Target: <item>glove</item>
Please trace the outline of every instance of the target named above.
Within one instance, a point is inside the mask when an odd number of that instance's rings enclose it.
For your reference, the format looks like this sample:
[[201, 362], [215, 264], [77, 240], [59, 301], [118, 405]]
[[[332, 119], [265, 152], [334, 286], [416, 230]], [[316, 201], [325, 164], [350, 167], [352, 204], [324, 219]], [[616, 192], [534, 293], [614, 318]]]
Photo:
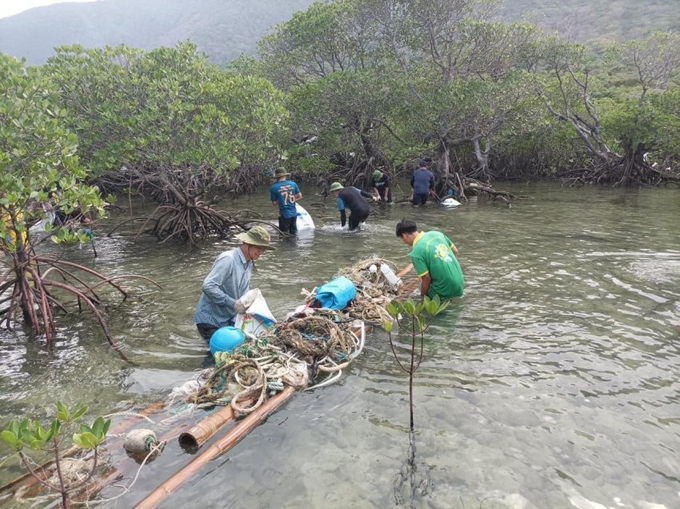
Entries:
[[238, 314], [245, 314], [247, 310], [247, 308], [241, 300], [242, 299], [240, 299], [235, 302], [234, 307], [234, 308]]
[[253, 303], [257, 295], [257, 291], [258, 290], [254, 289], [247, 292], [235, 302], [234, 307], [237, 313], [241, 314], [245, 314], [250, 307]]

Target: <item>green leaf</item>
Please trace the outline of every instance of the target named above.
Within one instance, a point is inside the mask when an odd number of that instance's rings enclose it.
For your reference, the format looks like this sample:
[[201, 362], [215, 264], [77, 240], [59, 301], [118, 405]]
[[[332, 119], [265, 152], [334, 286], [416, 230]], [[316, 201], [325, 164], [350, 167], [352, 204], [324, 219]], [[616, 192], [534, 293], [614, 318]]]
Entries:
[[36, 422], [35, 425], [34, 432], [34, 436], [39, 440], [44, 442], [47, 434], [45, 430], [40, 423]]
[[92, 429], [93, 434], [97, 437], [98, 440], [103, 440], [105, 437], [111, 422], [110, 420], [104, 420], [103, 416], [98, 416], [93, 424]]
[[8, 425], [7, 429], [13, 433], [18, 436], [20, 432], [20, 424], [16, 420], [12, 419]]
[[394, 323], [393, 322], [389, 320], [386, 320], [382, 322], [382, 327], [385, 331], [389, 333], [390, 332], [393, 330]]
[[426, 330], [427, 326], [425, 316], [421, 315], [416, 317], [416, 322], [418, 326], [418, 332], [422, 333], [422, 332]]
[[99, 442], [94, 434], [87, 432], [83, 433], [73, 435], [73, 442], [80, 447], [86, 449], [93, 449], [98, 446]]
[[20, 442], [16, 434], [11, 431], [7, 429], [1, 432], [0, 435], [2, 438], [9, 446], [18, 450], [22, 449], [22, 445]]
[[69, 422], [69, 413], [67, 408], [61, 401], [57, 401], [57, 418], [60, 420], [65, 422]]
[[44, 441], [38, 439], [34, 437], [32, 439], [26, 442], [27, 445], [30, 449], [35, 450], [40, 450], [44, 445]]
[[413, 300], [409, 297], [403, 304], [403, 311], [409, 316], [414, 316], [416, 307]]
[[112, 420], [111, 419], [107, 419], [105, 422], [105, 424], [102, 430], [102, 438], [104, 438], [107, 436], [108, 432], [109, 429], [112, 422]]
[[49, 441], [56, 437], [58, 434], [60, 430], [61, 426], [61, 421], [57, 419], [54, 419], [51, 424], [50, 428], [46, 436], [45, 441]]
[[74, 421], [83, 415], [88, 411], [88, 406], [84, 405], [80, 405], [74, 412], [71, 420]]
[[401, 303], [395, 300], [392, 300], [387, 306], [386, 308], [388, 312], [391, 316], [397, 316], [399, 313], [401, 309]]

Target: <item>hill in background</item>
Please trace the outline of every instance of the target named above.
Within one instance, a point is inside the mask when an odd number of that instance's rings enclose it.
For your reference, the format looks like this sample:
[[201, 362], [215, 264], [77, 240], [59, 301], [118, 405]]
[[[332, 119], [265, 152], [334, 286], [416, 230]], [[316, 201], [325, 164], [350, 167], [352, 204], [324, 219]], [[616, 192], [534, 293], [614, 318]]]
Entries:
[[[65, 3], [36, 8], [11, 17], [0, 19], [0, 51], [19, 57], [25, 57], [31, 64], [40, 64], [53, 54], [53, 47], [69, 44], [80, 44], [86, 47], [123, 44], [147, 50], [162, 46], [174, 46], [178, 41], [190, 39], [215, 62], [224, 65], [242, 53], [253, 54], [256, 50], [256, 42], [274, 24], [290, 19], [294, 12], [306, 9], [314, 0], [101, 0], [91, 3]], [[580, 41], [594, 41], [623, 40], [643, 37], [656, 30], [680, 31], [680, 0], [505, 0], [503, 13], [507, 20], [529, 19], [550, 32], [558, 31]]]
[[623, 41], [643, 38], [656, 31], [667, 31], [680, 32], [680, 0], [505, 0], [503, 9], [506, 19], [513, 20], [527, 19], [542, 27], [548, 33], [558, 32], [570, 36], [574, 41], [593, 42]]
[[53, 52], [54, 47], [70, 44], [80, 44], [86, 47], [97, 47], [122, 44], [147, 50], [163, 46], [173, 46], [179, 41], [190, 39], [216, 63], [226, 64], [242, 53], [253, 54], [256, 49], [256, 41], [263, 36], [272, 25], [290, 19], [293, 13], [307, 8], [314, 0], [101, 0], [93, 3], [64, 3], [37, 8], [0, 20], [0, 51], [19, 57], [25, 57], [30, 64], [42, 64]]

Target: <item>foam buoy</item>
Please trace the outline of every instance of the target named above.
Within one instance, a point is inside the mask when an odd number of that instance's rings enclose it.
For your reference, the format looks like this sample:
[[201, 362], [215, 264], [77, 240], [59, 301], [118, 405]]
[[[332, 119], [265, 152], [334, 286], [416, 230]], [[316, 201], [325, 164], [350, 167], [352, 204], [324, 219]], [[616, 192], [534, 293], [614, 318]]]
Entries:
[[123, 446], [125, 450], [131, 453], [147, 452], [151, 450], [158, 442], [156, 435], [152, 430], [144, 429], [136, 429], [127, 433]]
[[232, 326], [225, 326], [216, 330], [211, 337], [210, 342], [210, 350], [214, 356], [216, 352], [225, 351], [231, 351], [245, 341], [246, 336], [245, 336], [244, 332], [237, 328]]

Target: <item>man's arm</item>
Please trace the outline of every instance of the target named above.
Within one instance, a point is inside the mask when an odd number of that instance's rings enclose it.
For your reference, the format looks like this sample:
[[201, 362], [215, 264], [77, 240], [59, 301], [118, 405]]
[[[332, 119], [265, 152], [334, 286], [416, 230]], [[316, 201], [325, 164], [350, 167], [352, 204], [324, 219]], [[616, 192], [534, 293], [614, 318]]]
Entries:
[[428, 272], [421, 276], [420, 275], [421, 283], [421, 298], [425, 299], [424, 298], [427, 294], [429, 290], [432, 281], [429, 272]]
[[226, 293], [220, 288], [223, 281], [230, 277], [233, 271], [233, 259], [227, 257], [218, 260], [204, 281], [202, 289], [208, 298], [215, 304], [226, 307], [230, 310], [235, 311], [234, 306], [236, 299]]
[[344, 227], [346, 223], [346, 213], [344, 209], [340, 211], [341, 222], [341, 226]]
[[299, 192], [293, 196], [295, 201], [296, 202], [302, 199], [303, 196], [301, 192]]
[[374, 195], [373, 194], [363, 190], [364, 189], [359, 189], [360, 194], [364, 197], [367, 198], [373, 199]]

